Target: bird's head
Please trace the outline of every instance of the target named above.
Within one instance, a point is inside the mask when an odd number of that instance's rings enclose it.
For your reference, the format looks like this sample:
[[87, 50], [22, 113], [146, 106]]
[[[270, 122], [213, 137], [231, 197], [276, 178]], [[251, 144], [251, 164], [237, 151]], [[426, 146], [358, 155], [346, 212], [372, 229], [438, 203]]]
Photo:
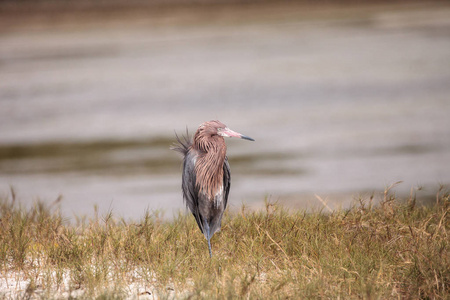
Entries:
[[205, 122], [199, 126], [196, 135], [202, 136], [207, 138], [216, 136], [227, 137], [235, 137], [252, 141], [254, 141], [255, 140], [251, 138], [242, 134], [236, 132], [230, 129], [224, 124], [217, 120], [213, 120], [211, 121]]

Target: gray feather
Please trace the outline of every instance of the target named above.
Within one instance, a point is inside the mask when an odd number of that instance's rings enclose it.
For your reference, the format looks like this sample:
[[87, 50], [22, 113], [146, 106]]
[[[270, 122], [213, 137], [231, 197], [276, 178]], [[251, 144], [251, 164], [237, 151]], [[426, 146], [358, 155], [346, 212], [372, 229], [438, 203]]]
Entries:
[[192, 142], [188, 137], [183, 137], [183, 140], [177, 136], [178, 144], [171, 148], [183, 154], [184, 158], [183, 162], [182, 183], [182, 190], [185, 203], [195, 218], [198, 225], [201, 231], [209, 242], [214, 233], [220, 229], [222, 216], [226, 208], [229, 194], [231, 177], [229, 164], [227, 158], [225, 159], [223, 167], [224, 171], [223, 186], [223, 192], [219, 195], [222, 199], [216, 203], [212, 201], [204, 194], [199, 191], [196, 185], [196, 177], [195, 164], [199, 155], [196, 150], [191, 147]]

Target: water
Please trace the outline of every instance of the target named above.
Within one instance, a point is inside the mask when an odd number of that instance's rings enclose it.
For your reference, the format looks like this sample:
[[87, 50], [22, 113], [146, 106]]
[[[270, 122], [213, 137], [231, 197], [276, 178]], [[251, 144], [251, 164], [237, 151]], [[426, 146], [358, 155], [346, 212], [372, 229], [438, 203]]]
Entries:
[[174, 140], [174, 130], [182, 134], [188, 126], [192, 133], [205, 120], [219, 119], [232, 129], [252, 137], [257, 141], [227, 140], [232, 174], [231, 209], [239, 209], [242, 203], [252, 207], [260, 207], [266, 197], [294, 207], [309, 208], [321, 205], [315, 195], [327, 200], [332, 208], [349, 205], [354, 196], [371, 194], [396, 181], [404, 181], [396, 190], [408, 194], [411, 187], [423, 186], [426, 194], [435, 193], [439, 183], [449, 184], [450, 141], [450, 5], [431, 6], [369, 7], [350, 10], [334, 9], [318, 9], [306, 14], [303, 6], [295, 6], [236, 11], [236, 15], [225, 12], [213, 22], [204, 22], [204, 12], [185, 12], [187, 21], [161, 22], [146, 19], [145, 15], [118, 17], [106, 23], [80, 20], [32, 29], [28, 27], [0, 31], [0, 189], [6, 195], [12, 185], [23, 203], [30, 203], [38, 199], [49, 202], [62, 195], [61, 209], [66, 216], [92, 214], [96, 204], [101, 214], [111, 210], [117, 215], [134, 219], [140, 218], [146, 210], [161, 210], [169, 218], [183, 207], [180, 188], [181, 174], [180, 157], [168, 148]]

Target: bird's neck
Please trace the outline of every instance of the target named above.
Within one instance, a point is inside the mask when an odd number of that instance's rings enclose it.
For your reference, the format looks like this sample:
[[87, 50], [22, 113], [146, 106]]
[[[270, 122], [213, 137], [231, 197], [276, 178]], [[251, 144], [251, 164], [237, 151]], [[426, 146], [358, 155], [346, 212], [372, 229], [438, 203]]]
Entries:
[[[218, 137], [209, 138], [209, 141], [201, 143], [201, 146], [196, 149], [199, 154], [195, 167], [196, 171], [196, 184], [199, 189], [199, 191], [208, 196], [209, 200], [213, 200], [215, 196], [220, 190], [223, 184], [223, 166], [226, 155], [226, 145], [223, 137], [217, 136]], [[194, 140], [194, 147], [195, 147], [200, 145], [196, 145]]]

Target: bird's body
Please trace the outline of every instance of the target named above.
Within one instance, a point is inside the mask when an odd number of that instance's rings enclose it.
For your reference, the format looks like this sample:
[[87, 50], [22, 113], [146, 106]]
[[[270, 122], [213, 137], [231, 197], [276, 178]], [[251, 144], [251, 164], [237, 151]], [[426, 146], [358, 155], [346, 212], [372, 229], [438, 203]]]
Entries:
[[254, 140], [248, 137], [230, 130], [225, 125], [218, 121], [212, 121], [201, 124], [191, 141], [187, 136], [183, 141], [177, 137], [179, 144], [171, 149], [181, 152], [184, 157], [183, 163], [182, 184], [183, 197], [187, 206], [194, 216], [198, 225], [208, 242], [210, 257], [212, 254], [210, 240], [213, 235], [216, 231], [220, 230], [222, 217], [227, 205], [228, 198], [230, 187], [230, 168], [226, 154], [226, 145], [223, 137], [237, 137], [250, 140]]

